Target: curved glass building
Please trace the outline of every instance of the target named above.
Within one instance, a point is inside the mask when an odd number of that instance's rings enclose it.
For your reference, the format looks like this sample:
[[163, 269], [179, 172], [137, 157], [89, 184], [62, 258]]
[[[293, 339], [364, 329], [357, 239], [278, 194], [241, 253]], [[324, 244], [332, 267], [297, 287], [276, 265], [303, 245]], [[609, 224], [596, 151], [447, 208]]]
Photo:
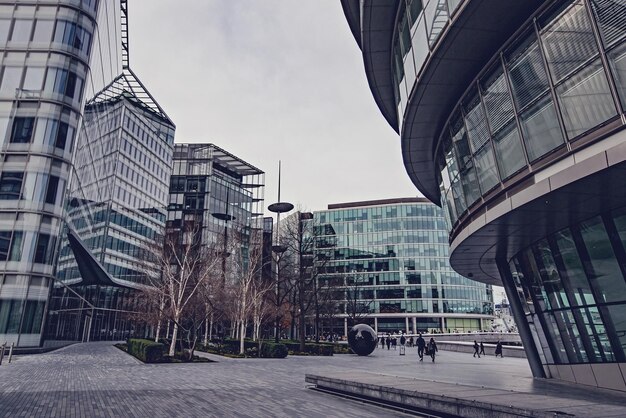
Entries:
[[450, 266], [445, 221], [442, 210], [424, 198], [404, 198], [328, 205], [328, 210], [314, 212], [316, 265], [321, 289], [332, 289], [330, 296], [335, 315], [327, 315], [322, 322], [323, 331], [346, 335], [351, 322], [368, 323], [378, 332], [400, 332], [414, 333], [429, 331], [464, 332], [488, 329], [493, 315], [493, 299], [490, 286], [467, 279], [454, 272]]
[[342, 4], [351, 29], [362, 51], [370, 88], [383, 115], [400, 136], [405, 167], [412, 181], [425, 196], [443, 207], [448, 224], [452, 267], [459, 273], [480, 282], [505, 286], [534, 376], [557, 378], [582, 384], [626, 391], [626, 183], [624, 177], [626, 166], [626, 3], [621, 0], [408, 0], [404, 1], [342, 0]]

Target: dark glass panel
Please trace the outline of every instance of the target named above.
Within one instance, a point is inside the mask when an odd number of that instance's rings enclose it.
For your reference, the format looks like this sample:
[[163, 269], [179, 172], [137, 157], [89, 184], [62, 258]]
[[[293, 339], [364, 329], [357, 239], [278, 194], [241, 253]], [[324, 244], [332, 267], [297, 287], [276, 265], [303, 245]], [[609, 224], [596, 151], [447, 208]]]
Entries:
[[528, 158], [531, 162], [541, 157], [564, 143], [557, 116], [551, 97], [546, 95], [522, 114], [520, 118], [523, 132], [523, 136], [526, 146]]
[[590, 285], [588, 281], [571, 233], [568, 229], [555, 234], [555, 242], [557, 247], [559, 260], [563, 265], [564, 270], [562, 276], [570, 290], [570, 301], [573, 306], [584, 306], [596, 303]]
[[580, 227], [581, 235], [589, 257], [589, 267], [590, 281], [597, 295], [602, 298], [602, 302], [614, 302], [626, 300], [626, 282], [618, 264], [610, 241], [601, 218], [597, 217], [589, 221], [582, 223]]
[[602, 63], [598, 60], [567, 80], [556, 89], [559, 100], [566, 130], [569, 138], [573, 138], [599, 125], [617, 114]]
[[611, 305], [606, 307], [609, 317], [612, 322], [617, 340], [619, 341], [619, 347], [615, 348], [617, 352], [617, 349], [621, 350], [621, 354], [623, 357], [626, 352], [626, 304], [620, 304], [618, 305]]
[[3, 172], [0, 178], [0, 200], [19, 200], [21, 197], [21, 192], [24, 175], [24, 173], [20, 172]]
[[35, 117], [15, 117], [14, 120], [12, 133], [10, 143], [29, 143], [31, 140], [35, 124]]
[[609, 53], [608, 55], [617, 88], [623, 108], [626, 108], [626, 42]]
[[465, 125], [467, 128], [467, 132], [472, 151], [475, 153], [488, 141], [490, 137], [483, 108], [481, 104], [480, 99], [476, 92], [464, 107], [465, 115]]
[[552, 251], [547, 240], [541, 240], [535, 245], [533, 249], [543, 286], [547, 295], [550, 300], [550, 306], [554, 309], [569, 307], [569, 304], [562, 281], [552, 255]]
[[464, 197], [465, 195], [465, 200], [468, 206], [472, 204], [481, 197], [481, 195], [477, 176], [473, 166], [470, 165], [467, 169], [462, 172], [460, 176], [463, 192]]

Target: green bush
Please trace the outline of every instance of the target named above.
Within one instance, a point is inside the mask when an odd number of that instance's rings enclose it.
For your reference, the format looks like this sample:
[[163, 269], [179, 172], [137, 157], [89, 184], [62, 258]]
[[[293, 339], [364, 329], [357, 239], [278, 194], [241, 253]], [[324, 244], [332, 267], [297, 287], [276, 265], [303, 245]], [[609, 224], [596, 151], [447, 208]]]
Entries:
[[154, 363], [163, 361], [165, 347], [163, 344], [154, 342], [154, 341], [142, 339], [128, 339], [127, 346], [128, 353], [134, 356], [145, 363]]
[[284, 344], [278, 343], [278, 344], [271, 342], [264, 342], [261, 346], [260, 357], [265, 358], [283, 358], [287, 357], [288, 353], [288, 347]]
[[[323, 356], [332, 356], [334, 351], [334, 344], [324, 343], [306, 343], [305, 346], [304, 354], [309, 354]], [[287, 347], [289, 351], [296, 353], [300, 352], [300, 342], [283, 342]]]

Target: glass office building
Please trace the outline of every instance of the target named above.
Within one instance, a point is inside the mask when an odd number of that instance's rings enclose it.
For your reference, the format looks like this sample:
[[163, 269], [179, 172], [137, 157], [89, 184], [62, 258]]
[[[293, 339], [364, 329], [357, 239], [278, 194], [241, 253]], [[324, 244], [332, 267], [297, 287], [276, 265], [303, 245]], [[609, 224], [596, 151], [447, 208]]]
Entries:
[[383, 115], [400, 136], [404, 161], [410, 178], [425, 196], [443, 207], [448, 224], [452, 267], [463, 275], [482, 282], [504, 286], [534, 375], [626, 391], [626, 268], [624, 209], [626, 205], [626, 182], [622, 181], [626, 163], [626, 2], [619, 0], [587, 0], [539, 1], [411, 0], [392, 2], [343, 0], [342, 4], [351, 29], [361, 49], [370, 86]]
[[0, 341], [21, 346], [35, 346], [40, 344], [49, 291], [55, 274], [55, 264], [62, 232], [66, 189], [70, 176], [76, 135], [80, 127], [84, 102], [90, 91], [102, 88], [100, 80], [111, 80], [110, 69], [116, 67], [116, 62], [109, 47], [114, 40], [109, 39], [116, 31], [106, 32], [114, 24], [103, 10], [110, 6], [96, 0], [0, 2], [0, 47], [3, 51], [0, 74], [0, 131], [3, 139], [0, 154]]
[[369, 323], [378, 332], [464, 332], [488, 329], [493, 315], [493, 298], [490, 285], [476, 282], [462, 277], [450, 268], [446, 225], [442, 210], [423, 197], [329, 205], [328, 210], [314, 212], [315, 236], [315, 260], [319, 273], [320, 289], [330, 287], [338, 310], [335, 321], [325, 319], [322, 329], [346, 336], [349, 322]]
[[53, 292], [46, 331], [46, 339], [87, 341], [108, 339], [115, 340], [141, 334], [136, 321], [129, 320], [136, 310], [135, 290], [149, 284], [148, 276], [159, 274], [155, 260], [148, 255], [159, 250], [154, 247], [164, 232], [169, 185], [173, 155], [175, 126], [130, 69], [126, 68], [122, 74], [87, 103], [75, 153], [74, 169], [68, 195], [66, 222], [67, 226], [59, 260], [57, 277], [59, 281]]

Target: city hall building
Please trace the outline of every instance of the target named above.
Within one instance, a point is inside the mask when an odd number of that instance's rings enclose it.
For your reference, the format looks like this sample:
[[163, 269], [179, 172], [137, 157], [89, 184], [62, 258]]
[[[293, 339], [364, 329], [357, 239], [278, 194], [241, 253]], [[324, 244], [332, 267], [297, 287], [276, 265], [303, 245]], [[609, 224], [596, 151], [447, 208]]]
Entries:
[[314, 260], [318, 272], [319, 290], [331, 289], [329, 298], [322, 295], [319, 299], [331, 299], [326, 309], [322, 309], [321, 331], [345, 335], [352, 323], [368, 323], [379, 333], [468, 332], [489, 329], [493, 315], [493, 299], [491, 285], [476, 282], [461, 276], [450, 268], [447, 234], [443, 210], [424, 198], [400, 198], [393, 199], [328, 205], [328, 210], [313, 212], [315, 231]]
[[459, 273], [482, 283], [504, 286], [534, 375], [555, 378], [587, 385], [626, 391], [626, 158], [626, 3], [622, 0], [446, 0], [342, 0], [345, 16], [363, 54], [366, 74], [373, 96], [387, 122], [399, 133], [406, 171], [422, 194], [442, 207], [448, 222], [451, 266]]

